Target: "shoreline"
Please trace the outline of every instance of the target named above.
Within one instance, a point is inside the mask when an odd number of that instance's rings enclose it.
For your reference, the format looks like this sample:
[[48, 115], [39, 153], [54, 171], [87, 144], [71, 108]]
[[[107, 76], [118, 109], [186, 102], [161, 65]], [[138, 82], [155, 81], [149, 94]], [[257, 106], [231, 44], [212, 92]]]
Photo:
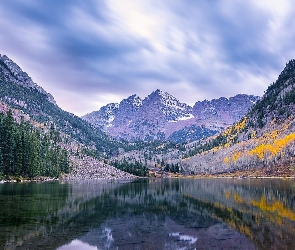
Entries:
[[43, 177], [39, 177], [34, 179], [30, 179], [14, 178], [13, 177], [10, 179], [4, 179], [0, 180], [0, 184], [9, 183], [30, 183], [34, 182], [36, 183], [43, 182], [58, 181], [61, 179], [59, 178], [46, 177], [42, 176]]
[[148, 179], [182, 179], [180, 178], [187, 179], [239, 179], [237, 180], [244, 179], [289, 179], [287, 180], [295, 179], [295, 176], [248, 176], [242, 175], [244, 176], [224, 175], [218, 175], [220, 174], [212, 175], [205, 174], [203, 175], [174, 175], [163, 177], [158, 177], [160, 176], [154, 177], [155, 176], [147, 177], [143, 177], [133, 176], [131, 179], [130, 177], [126, 178], [91, 178], [87, 177], [81, 178], [68, 178], [60, 177], [58, 178], [44, 177], [33, 179], [22, 179], [20, 180], [16, 179], [4, 180], [0, 180], [0, 184], [11, 183], [36, 183], [53, 182], [57, 181], [61, 182], [84, 181], [116, 181], [129, 180], [133, 180], [141, 178]]
[[98, 161], [89, 157], [82, 159], [76, 160], [75, 168], [68, 174], [62, 174], [58, 177], [51, 177], [41, 176], [31, 179], [18, 176], [9, 176], [9, 178], [0, 180], [0, 184], [7, 183], [32, 183], [60, 181], [67, 182], [73, 181], [94, 180], [128, 180], [142, 178], [159, 179], [180, 178], [199, 179], [203, 178], [212, 179], [295, 179], [295, 168], [288, 165], [272, 167], [267, 167], [244, 170], [239, 170], [232, 172], [217, 173], [213, 174], [207, 173], [185, 175], [178, 173], [158, 172], [150, 171], [149, 173], [149, 177], [141, 177], [133, 175]]
[[34, 179], [4, 179], [0, 180], [0, 184], [9, 183], [36, 183], [53, 182], [57, 181], [62, 182], [81, 181], [89, 180], [104, 181], [108, 181], [106, 180], [112, 181], [129, 180], [141, 178], [136, 176], [126, 178], [119, 178], [115, 177], [109, 178], [92, 178], [86, 177], [82, 178], [64, 177], [62, 176], [58, 178], [44, 177], [42, 177]]

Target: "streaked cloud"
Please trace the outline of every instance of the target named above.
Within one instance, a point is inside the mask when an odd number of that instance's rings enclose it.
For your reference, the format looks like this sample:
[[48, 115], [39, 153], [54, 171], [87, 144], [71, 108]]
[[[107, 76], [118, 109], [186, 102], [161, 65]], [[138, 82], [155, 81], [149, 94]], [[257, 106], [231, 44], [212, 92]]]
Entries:
[[228, 0], [212, 1], [200, 0], [196, 1], [188, 0], [181, 1], [171, 0], [117, 0], [95, 1], [69, 0], [65, 1], [49, 0], [40, 1], [36, 0], [25, 1], [12, 0], [0, 2], [0, 53], [5, 54], [21, 66], [33, 79], [38, 84], [53, 95], [62, 108], [73, 113], [80, 115], [99, 109], [103, 105], [110, 102], [117, 102], [135, 93], [143, 97], [158, 88], [170, 93], [182, 101], [192, 105], [199, 100], [232, 96], [239, 93], [261, 95], [270, 83], [274, 81], [289, 59], [295, 58], [295, 48], [293, 44], [295, 36], [294, 13], [291, 0], [233, 1]]

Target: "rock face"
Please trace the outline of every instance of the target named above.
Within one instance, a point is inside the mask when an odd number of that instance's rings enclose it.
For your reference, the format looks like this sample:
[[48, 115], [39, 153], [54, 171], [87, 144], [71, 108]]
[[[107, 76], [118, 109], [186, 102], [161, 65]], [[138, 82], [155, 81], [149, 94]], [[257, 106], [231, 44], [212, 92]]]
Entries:
[[87, 121], [94, 125], [96, 127], [100, 129], [105, 130], [105, 128], [112, 126], [112, 123], [118, 111], [118, 109], [119, 105], [115, 103], [110, 103], [103, 107], [98, 111], [95, 111], [87, 115]]
[[218, 99], [214, 99], [210, 101], [205, 100], [201, 102], [196, 102], [193, 108], [193, 114], [196, 120], [196, 124], [200, 125], [204, 125], [205, 127], [215, 129], [220, 130], [228, 126], [241, 119], [256, 102], [260, 98], [252, 95], [239, 94], [228, 99], [223, 97]]
[[198, 102], [192, 107], [184, 103], [179, 102], [176, 98], [165, 92], [158, 89], [142, 100], [139, 96], [133, 95], [123, 100], [118, 104], [109, 104], [103, 107], [99, 111], [95, 111], [82, 117], [84, 119], [117, 139], [121, 139], [131, 141], [143, 140], [148, 141], [155, 140], [164, 140], [168, 139], [177, 142], [185, 142], [205, 138], [214, 134], [237, 121], [247, 113], [249, 109], [258, 99], [258, 97], [245, 95], [239, 95], [229, 98], [220, 98], [215, 100], [209, 101]]
[[133, 175], [122, 171], [112, 166], [106, 164], [98, 160], [88, 156], [84, 156], [82, 159], [78, 157], [72, 156], [71, 155], [70, 160], [73, 168], [70, 174], [64, 174], [61, 179], [64, 180], [82, 180], [113, 179], [130, 179], [135, 178], [137, 177]]
[[31, 89], [35, 89], [46, 96], [47, 100], [56, 105], [56, 103], [53, 97], [50, 93], [47, 93], [44, 89], [33, 82], [26, 72], [23, 72], [21, 68], [4, 54], [2, 57], [0, 53], [0, 69], [2, 74], [1, 75], [5, 77], [7, 81], [10, 81]]

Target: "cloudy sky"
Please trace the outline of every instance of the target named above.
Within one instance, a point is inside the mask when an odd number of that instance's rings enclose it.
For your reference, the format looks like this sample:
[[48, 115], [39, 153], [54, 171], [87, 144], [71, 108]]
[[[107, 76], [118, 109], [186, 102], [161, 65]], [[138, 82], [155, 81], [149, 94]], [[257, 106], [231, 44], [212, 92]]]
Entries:
[[0, 54], [5, 54], [30, 75], [35, 82], [53, 95], [60, 107], [70, 112], [80, 115], [93, 111], [110, 102], [117, 102], [135, 93], [143, 98], [158, 88], [170, 93], [181, 101], [193, 105], [196, 101], [215, 98], [222, 96], [228, 97], [241, 93], [261, 95], [268, 85], [274, 81], [290, 59], [295, 58], [295, 9], [291, 0], [161, 0], [79, 0], [10, 0], [0, 2]]

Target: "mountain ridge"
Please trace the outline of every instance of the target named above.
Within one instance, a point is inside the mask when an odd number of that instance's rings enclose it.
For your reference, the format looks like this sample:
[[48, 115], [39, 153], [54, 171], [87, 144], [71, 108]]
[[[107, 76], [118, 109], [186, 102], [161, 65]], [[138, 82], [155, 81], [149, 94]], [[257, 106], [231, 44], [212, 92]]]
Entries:
[[32, 88], [37, 90], [41, 93], [45, 95], [48, 100], [49, 101], [55, 105], [56, 105], [56, 102], [51, 94], [45, 91], [43, 88], [32, 81], [31, 77], [25, 72], [14, 62], [5, 55], [0, 55], [0, 64], [2, 69], [2, 73], [7, 79], [7, 80], [15, 82], [27, 88]]
[[[108, 104], [97, 111], [86, 114], [82, 118], [117, 139], [123, 139], [129, 141], [144, 140], [149, 141], [157, 139], [160, 140], [170, 140], [181, 143], [203, 138], [221, 131], [221, 130], [239, 120], [260, 97], [251, 95], [239, 94], [234, 97], [228, 98], [223, 97], [209, 101], [196, 102], [193, 107], [181, 102], [176, 98], [164, 91], [157, 89], [143, 99], [135, 94], [123, 100], [119, 103]], [[111, 115], [107, 112], [111, 104], [113, 108], [111, 112]], [[198, 134], [201, 130], [200, 137]], [[133, 101], [136, 97], [136, 102]]]
[[294, 115], [295, 111], [295, 60], [290, 60], [282, 71], [277, 80], [268, 87], [263, 96], [250, 110], [246, 116], [214, 138], [197, 146], [188, 148], [187, 152], [182, 161], [182, 167], [187, 171], [197, 173], [229, 173], [239, 171], [242, 175], [244, 170], [248, 176], [295, 176], [295, 169], [293, 166], [295, 162], [295, 119]]
[[[249, 95], [239, 94], [230, 98], [222, 98], [197, 102], [193, 107], [181, 102], [168, 93], [158, 89], [143, 99], [134, 94], [118, 103], [108, 104], [94, 115], [101, 114], [99, 126], [113, 133], [114, 137], [111, 137], [84, 120], [59, 108], [56, 104], [52, 96], [32, 81], [33, 80], [6, 56], [0, 56], [0, 112], [5, 113], [12, 109], [16, 120], [30, 120], [32, 125], [39, 126], [43, 129], [51, 129], [52, 125], [61, 133], [65, 142], [69, 143], [74, 142], [76, 156], [84, 155], [109, 158], [105, 162], [115, 163], [124, 170], [128, 166], [134, 166], [139, 168], [148, 166], [152, 168], [186, 174], [214, 174], [231, 173], [237, 171], [256, 171], [263, 169], [263, 175], [277, 176], [275, 175], [295, 176], [295, 104], [295, 60], [290, 60], [286, 65], [276, 81], [269, 86], [261, 98]], [[142, 141], [129, 143], [115, 140], [127, 138]], [[90, 159], [86, 163], [95, 167], [98, 163]], [[165, 141], [174, 136], [173, 142]], [[68, 148], [73, 155], [73, 148]]]
[[53, 97], [42, 88], [35, 83], [33, 81], [26, 72], [22, 71], [20, 67], [5, 55], [0, 57], [0, 100], [12, 108], [21, 111], [24, 115], [28, 115], [33, 121], [44, 127], [49, 127], [54, 123], [55, 128], [77, 144], [84, 145], [84, 151], [90, 151], [98, 156], [103, 156], [106, 152], [110, 155], [118, 151], [119, 147], [124, 147], [124, 144], [115, 141], [100, 130], [97, 129], [87, 122], [78, 117], [73, 114], [63, 110], [56, 104]]

